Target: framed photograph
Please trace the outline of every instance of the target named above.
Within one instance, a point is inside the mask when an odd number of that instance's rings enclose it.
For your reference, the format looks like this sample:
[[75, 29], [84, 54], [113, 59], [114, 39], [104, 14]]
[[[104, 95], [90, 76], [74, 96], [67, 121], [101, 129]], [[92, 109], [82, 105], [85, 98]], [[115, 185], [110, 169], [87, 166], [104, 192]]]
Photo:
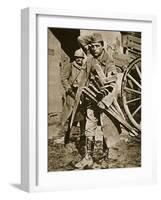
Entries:
[[21, 147], [21, 183], [22, 189], [30, 192], [35, 191], [54, 191], [54, 190], [94, 188], [121, 185], [151, 184], [156, 182], [155, 149], [155, 133], [153, 125], [154, 120], [153, 116], [151, 91], [153, 91], [151, 70], [155, 70], [155, 17], [104, 13], [94, 13], [33, 8], [22, 9], [21, 24], [21, 40], [22, 48], [21, 63], [22, 67], [21, 74], [21, 107], [22, 115], [21, 130], [22, 134]]

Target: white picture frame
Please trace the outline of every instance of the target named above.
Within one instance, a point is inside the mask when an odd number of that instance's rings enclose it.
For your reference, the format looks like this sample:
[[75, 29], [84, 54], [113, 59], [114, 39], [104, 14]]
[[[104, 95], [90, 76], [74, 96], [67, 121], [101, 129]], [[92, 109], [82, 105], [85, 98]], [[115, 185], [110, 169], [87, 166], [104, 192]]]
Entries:
[[[21, 21], [21, 46], [22, 50], [21, 59], [21, 139], [21, 187], [23, 190], [31, 192], [36, 191], [51, 191], [69, 189], [79, 189], [103, 187], [121, 185], [151, 184], [156, 182], [156, 171], [155, 132], [153, 132], [153, 137], [151, 137], [150, 133], [153, 129], [152, 125], [154, 120], [152, 117], [152, 96], [150, 96], [148, 90], [153, 87], [148, 81], [151, 76], [150, 69], [151, 64], [153, 61], [153, 68], [155, 68], [156, 28], [156, 21], [155, 16], [122, 14], [113, 14], [100, 12], [94, 13], [79, 11], [74, 11], [56, 10], [40, 8], [26, 8], [22, 10]], [[144, 33], [143, 38], [146, 37], [145, 42], [142, 48], [143, 55], [143, 111], [142, 110], [143, 115], [142, 134], [144, 138], [142, 147], [142, 167], [139, 169], [113, 169], [88, 171], [66, 172], [57, 172], [49, 173], [42, 166], [47, 164], [47, 153], [47, 141], [43, 141], [47, 136], [47, 113], [45, 109], [38, 109], [41, 107], [47, 107], [47, 78], [46, 74], [47, 70], [47, 55], [45, 47], [48, 38], [43, 33], [44, 29], [49, 26], [56, 24], [56, 26], [70, 28], [74, 27], [79, 28], [83, 28], [83, 22], [80, 21], [85, 19], [86, 23], [85, 28], [93, 28], [95, 23], [95, 30], [104, 27], [106, 22], [110, 21], [111, 27], [121, 29], [125, 28], [127, 30], [131, 23], [135, 24], [133, 29], [138, 30], [141, 26]], [[39, 44], [40, 38], [45, 36], [43, 44]], [[39, 55], [43, 55], [43, 60], [39, 60]], [[44, 135], [39, 132], [41, 130], [45, 130]], [[115, 22], [119, 24], [117, 28]], [[41, 87], [43, 92], [39, 92]], [[38, 32], [42, 30], [42, 36], [40, 32]], [[148, 46], [150, 50], [146, 50]], [[79, 27], [78, 25], [77, 21], [79, 21]], [[144, 67], [146, 65], [146, 70]]]

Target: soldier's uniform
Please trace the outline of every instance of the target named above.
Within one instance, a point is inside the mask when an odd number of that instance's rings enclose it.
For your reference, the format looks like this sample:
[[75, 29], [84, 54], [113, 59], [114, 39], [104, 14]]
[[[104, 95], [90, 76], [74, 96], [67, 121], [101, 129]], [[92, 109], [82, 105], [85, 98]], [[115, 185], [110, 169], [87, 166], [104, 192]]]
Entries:
[[[62, 124], [63, 128], [65, 124], [68, 120], [68, 129], [65, 135], [65, 143], [68, 143], [69, 141], [69, 129], [70, 119], [72, 112], [75, 100], [75, 95], [79, 86], [80, 82], [81, 80], [82, 82], [82, 73], [85, 77], [86, 75], [86, 66], [83, 65], [81, 66], [76, 63], [76, 61], [72, 61], [74, 62], [68, 64], [65, 66], [64, 67], [61, 73], [61, 78], [62, 84], [66, 94], [66, 97], [63, 106]], [[80, 122], [80, 127], [82, 136], [84, 134], [85, 124], [85, 119], [84, 115], [85, 109], [84, 111], [83, 100], [79, 105], [77, 111], [75, 115], [74, 122]], [[83, 53], [80, 49], [75, 52], [74, 57], [80, 57], [84, 58], [84, 54]]]
[[[108, 149], [114, 142], [118, 136], [118, 131], [113, 119], [108, 116], [107, 116], [102, 112], [97, 103], [91, 101], [88, 104], [87, 108], [86, 127], [86, 132], [85, 130], [86, 138], [86, 154], [84, 158], [78, 163], [75, 166], [80, 169], [86, 167], [84, 166], [91, 167], [93, 164], [93, 155], [94, 145], [96, 130], [99, 124], [101, 125], [101, 129], [104, 140], [103, 147], [104, 145], [104, 152], [108, 157]], [[102, 102], [108, 107], [112, 104], [113, 100], [113, 99], [117, 94], [116, 80], [117, 80], [116, 72], [116, 68], [112, 59], [111, 58], [104, 49], [99, 57], [95, 58], [92, 56], [88, 57], [87, 63], [87, 67], [88, 71], [90, 69], [89, 75], [89, 79], [88, 84], [90, 84], [91, 83], [93, 78], [95, 79], [96, 77], [100, 80], [104, 82], [104, 87], [101, 88], [99, 93], [101, 97], [100, 100], [98, 95], [98, 101]], [[102, 36], [99, 34], [93, 34], [91, 37], [91, 42], [94, 42], [93, 43], [102, 41]], [[113, 82], [110, 82], [112, 83], [106, 85], [106, 79], [110, 77], [114, 77]]]

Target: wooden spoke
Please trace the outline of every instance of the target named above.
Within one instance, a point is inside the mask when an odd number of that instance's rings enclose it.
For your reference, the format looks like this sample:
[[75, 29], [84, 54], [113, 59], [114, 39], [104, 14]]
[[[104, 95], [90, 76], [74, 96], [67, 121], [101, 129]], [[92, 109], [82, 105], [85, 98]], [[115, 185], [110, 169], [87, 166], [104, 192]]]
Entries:
[[138, 74], [141, 80], [141, 72], [137, 64], [134, 65]]
[[127, 81], [131, 89], [132, 87], [133, 89], [133, 85], [131, 80], [129, 78]]
[[133, 92], [141, 95], [141, 91], [139, 91], [126, 87], [125, 86], [125, 90]]
[[126, 104], [128, 104], [142, 99], [140, 98], [135, 98], [137, 99], [133, 99], [126, 102]]
[[133, 118], [134, 116], [141, 108], [141, 104], [132, 114]]
[[129, 79], [130, 78], [140, 89], [141, 87], [140, 83], [138, 83], [130, 74], [127, 75]]

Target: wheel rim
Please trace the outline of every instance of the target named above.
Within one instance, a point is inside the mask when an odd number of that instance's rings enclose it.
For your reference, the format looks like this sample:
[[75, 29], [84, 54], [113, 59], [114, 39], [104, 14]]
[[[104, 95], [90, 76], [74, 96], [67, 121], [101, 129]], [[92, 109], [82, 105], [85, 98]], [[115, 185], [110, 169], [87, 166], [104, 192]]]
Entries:
[[126, 115], [128, 119], [134, 126], [136, 128], [140, 131], [141, 129], [141, 58], [137, 58], [137, 59], [131, 62], [128, 67], [124, 74], [122, 84], [121, 94], [123, 103], [124, 110]]

